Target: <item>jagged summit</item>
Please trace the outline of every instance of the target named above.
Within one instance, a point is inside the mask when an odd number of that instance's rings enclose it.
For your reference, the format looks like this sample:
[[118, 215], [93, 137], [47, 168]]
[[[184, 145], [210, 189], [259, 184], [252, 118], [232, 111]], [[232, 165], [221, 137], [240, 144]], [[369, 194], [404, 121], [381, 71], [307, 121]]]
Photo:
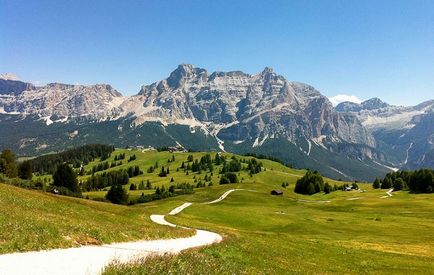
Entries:
[[282, 76], [276, 74], [272, 68], [267, 67], [260, 73], [252, 75], [240, 71], [224, 72], [214, 72], [209, 75], [207, 70], [188, 64], [181, 64], [170, 74], [168, 78], [142, 87], [138, 95], [130, 98], [119, 107], [129, 114], [136, 117], [135, 124], [139, 125], [149, 120], [159, 121], [165, 124], [177, 123], [182, 124], [199, 125], [209, 132], [213, 132], [224, 139], [236, 141], [254, 139], [258, 137], [264, 140], [270, 137], [281, 137], [296, 143], [298, 139], [308, 140], [326, 135], [337, 140], [374, 146], [373, 138], [369, 135], [356, 119], [349, 119], [335, 111], [329, 100], [313, 87], [306, 84], [288, 81]]
[[369, 99], [360, 103], [351, 102], [347, 101], [339, 103], [336, 107], [336, 110], [340, 112], [359, 112], [365, 110], [373, 110], [390, 107], [390, 105], [384, 102], [375, 96], [374, 98]]
[[261, 74], [264, 75], [269, 74], [273, 74], [274, 72], [273, 68], [266, 66], [268, 67], [265, 67]]
[[370, 110], [384, 108], [390, 106], [390, 105], [384, 102], [378, 98], [376, 97], [375, 97], [365, 101], [360, 104], [362, 108], [363, 109]]

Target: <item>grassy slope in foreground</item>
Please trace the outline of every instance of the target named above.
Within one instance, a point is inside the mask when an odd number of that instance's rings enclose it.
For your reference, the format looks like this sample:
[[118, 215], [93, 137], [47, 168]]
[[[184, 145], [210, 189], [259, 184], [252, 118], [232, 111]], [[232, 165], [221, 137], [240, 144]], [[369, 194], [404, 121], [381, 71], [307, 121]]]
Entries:
[[[47, 193], [22, 189], [11, 186], [0, 184], [0, 232], [0, 254], [12, 252], [76, 246], [86, 244], [95, 244], [128, 241], [132, 240], [166, 238], [190, 235], [192, 232], [163, 227], [155, 224], [149, 220], [149, 216], [155, 209], [144, 207], [127, 207], [81, 199], [58, 196]], [[163, 206], [157, 211], [166, 211]]]
[[[155, 270], [148, 264], [161, 262], [159, 272], [165, 272], [199, 274], [201, 270], [207, 270], [211, 274], [240, 274], [337, 273], [397, 273], [414, 274], [431, 273], [434, 268], [434, 242], [432, 235], [434, 228], [434, 203], [432, 194], [411, 194], [401, 191], [394, 193], [393, 197], [381, 199], [386, 190], [372, 190], [368, 184], [361, 184], [366, 193], [337, 191], [327, 195], [302, 196], [292, 193], [294, 180], [290, 181], [290, 185], [282, 198], [269, 195], [269, 189], [278, 187], [278, 182], [288, 177], [281, 173], [273, 173], [268, 171], [258, 175], [256, 183], [217, 187], [202, 190], [192, 195], [170, 199], [174, 204], [189, 201], [207, 201], [211, 198], [216, 198], [229, 188], [247, 188], [258, 192], [239, 191], [232, 193], [222, 202], [212, 205], [204, 205], [194, 204], [177, 216], [167, 217], [172, 223], [207, 229], [221, 234], [226, 238], [223, 243], [198, 250], [185, 252], [175, 259], [171, 257], [166, 260], [158, 258], [131, 265], [110, 266], [105, 272], [109, 274], [152, 274]], [[315, 201], [311, 202], [297, 202], [297, 198]], [[188, 266], [197, 266], [197, 272], [188, 268]], [[208, 269], [219, 265], [218, 270]]]

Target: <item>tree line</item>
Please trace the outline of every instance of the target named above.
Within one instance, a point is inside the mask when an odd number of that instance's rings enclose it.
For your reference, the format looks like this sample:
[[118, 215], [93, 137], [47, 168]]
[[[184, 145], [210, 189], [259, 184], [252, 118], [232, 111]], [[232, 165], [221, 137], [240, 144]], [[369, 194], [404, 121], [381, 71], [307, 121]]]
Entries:
[[88, 179], [83, 183], [81, 184], [83, 191], [93, 191], [102, 189], [106, 187], [116, 185], [116, 184], [125, 185], [129, 183], [129, 178], [137, 176], [143, 174], [143, 173], [138, 166], [131, 166], [127, 169], [124, 169], [94, 174]]
[[[308, 170], [304, 176], [296, 181], [294, 192], [301, 194], [312, 195], [321, 192], [323, 192], [327, 194], [334, 191], [340, 190], [344, 190], [348, 187], [351, 187], [353, 189], [358, 189], [357, 183], [354, 183], [350, 186], [349, 184], [335, 185], [337, 184], [332, 185], [327, 182], [325, 182], [321, 174], [317, 171], [313, 171]], [[286, 183], [282, 183], [282, 187], [286, 188], [290, 184]]]
[[29, 160], [31, 166], [34, 172], [41, 174], [53, 174], [59, 164], [66, 163], [73, 165], [73, 167], [78, 168], [82, 165], [86, 165], [97, 158], [99, 158], [103, 161], [110, 157], [111, 153], [116, 149], [114, 147], [109, 145], [95, 144], [86, 145], [54, 154], [45, 155]]
[[378, 189], [376, 188], [387, 189], [392, 188], [396, 191], [401, 190], [408, 190], [412, 192], [419, 193], [434, 193], [434, 170], [430, 169], [420, 169], [413, 171], [398, 171], [386, 174], [386, 176], [382, 179], [376, 179], [373, 183], [373, 188]]
[[33, 164], [29, 161], [25, 161], [18, 164], [16, 156], [10, 149], [4, 149], [0, 155], [0, 174], [3, 174], [10, 179], [18, 177], [25, 180], [31, 180], [33, 176]]

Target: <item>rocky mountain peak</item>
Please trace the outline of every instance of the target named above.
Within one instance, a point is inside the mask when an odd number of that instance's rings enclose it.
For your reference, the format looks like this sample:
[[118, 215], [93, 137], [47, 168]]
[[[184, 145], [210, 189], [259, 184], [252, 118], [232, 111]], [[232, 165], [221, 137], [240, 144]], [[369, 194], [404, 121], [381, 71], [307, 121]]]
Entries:
[[186, 83], [187, 81], [196, 79], [201, 78], [207, 78], [207, 72], [206, 70], [201, 68], [197, 68], [190, 64], [180, 64], [170, 75], [167, 79], [167, 84], [172, 88], [177, 89]]
[[347, 101], [341, 103], [336, 106], [336, 110], [339, 112], [357, 112], [375, 110], [385, 108], [391, 106], [380, 99], [376, 97], [373, 98], [369, 99], [360, 103], [361, 104]]
[[360, 105], [362, 109], [366, 110], [370, 110], [384, 108], [389, 106], [390, 105], [377, 98], [378, 97], [374, 97], [361, 103]]
[[273, 68], [266, 66], [268, 67], [265, 67], [261, 73], [263, 75], [274, 74], [274, 72]]

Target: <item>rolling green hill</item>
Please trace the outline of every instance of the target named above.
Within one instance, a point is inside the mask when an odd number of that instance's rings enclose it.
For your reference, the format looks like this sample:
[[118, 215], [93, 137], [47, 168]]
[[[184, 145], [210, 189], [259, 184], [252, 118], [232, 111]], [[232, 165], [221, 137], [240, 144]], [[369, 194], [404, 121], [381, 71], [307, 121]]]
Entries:
[[[191, 231], [176, 230], [163, 226], [152, 224], [149, 219], [150, 214], [164, 214], [185, 202], [206, 202], [216, 199], [229, 189], [238, 188], [246, 190], [234, 192], [221, 202], [212, 205], [194, 204], [176, 216], [166, 217], [170, 222], [191, 227], [205, 229], [221, 234], [225, 238], [222, 243], [203, 248], [186, 251], [177, 256], [155, 257], [125, 265], [114, 264], [106, 269], [106, 274], [153, 274], [157, 273], [222, 274], [277, 274], [300, 273], [388, 273], [415, 274], [430, 273], [434, 267], [434, 242], [431, 237], [434, 229], [434, 194], [411, 194], [405, 191], [394, 192], [392, 197], [382, 198], [386, 190], [372, 189], [370, 183], [359, 183], [361, 191], [336, 191], [329, 194], [320, 193], [310, 196], [293, 193], [296, 180], [304, 175], [305, 171], [288, 168], [279, 163], [262, 159], [264, 170], [251, 176], [244, 168], [238, 176], [242, 183], [218, 185], [221, 166], [215, 165], [213, 174], [207, 171], [186, 174], [180, 167], [190, 154], [197, 160], [206, 152], [180, 153], [116, 149], [106, 161], [113, 162], [116, 155], [125, 154], [123, 164], [109, 169], [104, 172], [138, 166], [144, 173], [130, 179], [130, 183], [137, 184], [149, 180], [155, 188], [183, 182], [194, 184], [208, 176], [213, 185], [194, 189], [194, 193], [131, 206], [119, 206], [104, 202], [64, 197], [41, 192], [21, 189], [0, 184], [0, 205], [3, 209], [0, 226], [1, 253], [47, 248], [72, 246], [87, 243], [99, 243], [189, 235]], [[168, 177], [158, 177], [159, 168], [150, 174], [146, 171], [157, 162], [161, 166], [171, 168]], [[107, 191], [103, 190], [83, 193], [91, 199], [103, 199]], [[131, 199], [139, 197], [142, 192], [151, 194], [154, 190], [128, 191]], [[84, 166], [86, 172], [102, 162], [98, 158]], [[283, 189], [283, 196], [270, 196], [272, 189]], [[342, 184], [342, 182], [324, 179], [331, 184]], [[90, 175], [79, 176], [80, 181], [85, 181]], [[288, 188], [281, 188], [282, 182], [289, 182]], [[136, 159], [128, 162], [134, 154]]]

